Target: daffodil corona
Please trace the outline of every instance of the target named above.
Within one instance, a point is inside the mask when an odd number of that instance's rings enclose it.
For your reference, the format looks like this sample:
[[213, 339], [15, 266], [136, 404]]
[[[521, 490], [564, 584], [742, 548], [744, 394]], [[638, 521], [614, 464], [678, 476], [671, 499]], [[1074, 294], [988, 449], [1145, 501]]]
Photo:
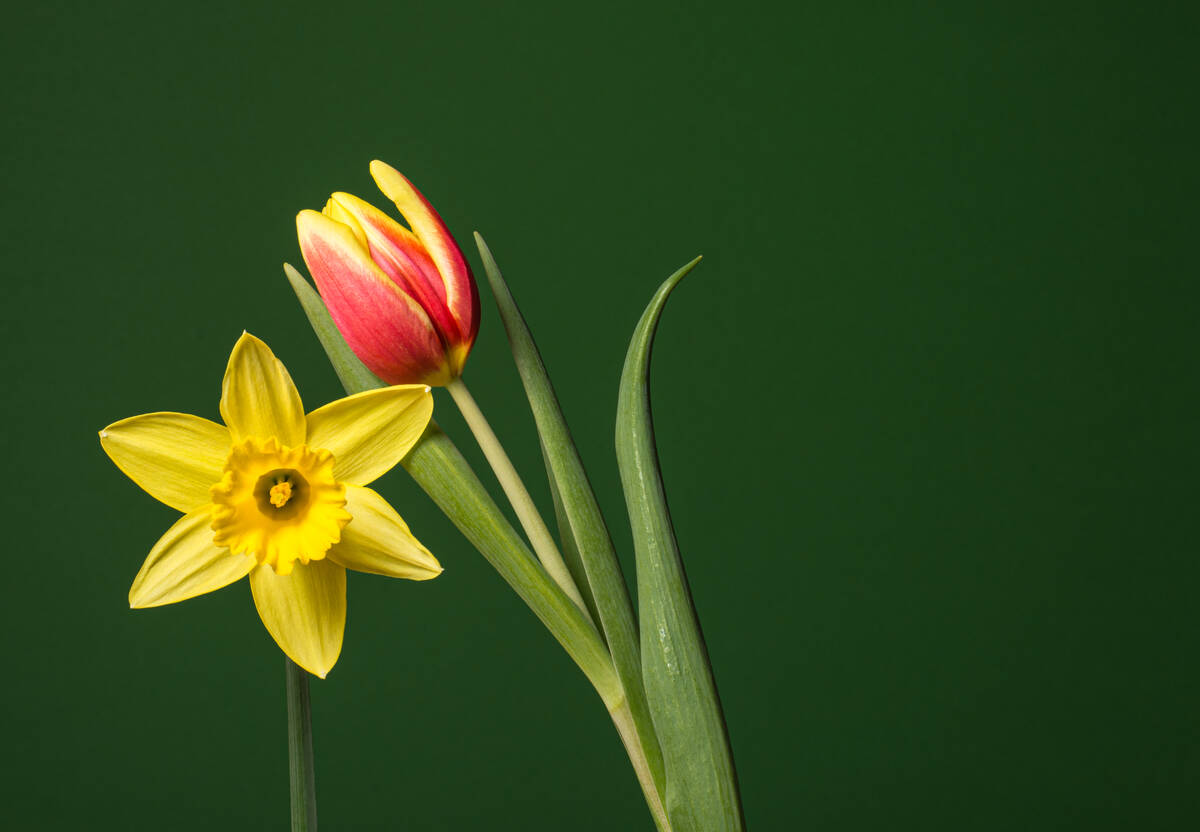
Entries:
[[400, 385], [361, 393], [334, 402], [305, 415], [300, 397], [287, 371], [263, 341], [244, 333], [233, 349], [223, 383], [220, 410], [226, 426], [186, 413], [152, 413], [119, 421], [100, 432], [102, 446], [114, 463], [150, 495], [184, 514], [153, 547], [130, 589], [129, 602], [135, 608], [169, 604], [215, 590], [248, 575], [256, 609], [271, 636], [294, 663], [324, 678], [340, 654], [346, 614], [345, 569], [416, 580], [435, 578], [442, 570], [436, 559], [415, 539], [398, 513], [367, 485], [398, 463], [421, 436], [433, 410], [427, 385]]
[[232, 447], [220, 481], [211, 487], [213, 544], [230, 549], [232, 554], [250, 554], [282, 575], [291, 573], [296, 562], [306, 564], [324, 557], [329, 548], [340, 540], [341, 531], [352, 518], [346, 508], [346, 486], [334, 478], [334, 456], [327, 450], [312, 450], [305, 446], [290, 448], [281, 446], [274, 436], [262, 441], [252, 437]]

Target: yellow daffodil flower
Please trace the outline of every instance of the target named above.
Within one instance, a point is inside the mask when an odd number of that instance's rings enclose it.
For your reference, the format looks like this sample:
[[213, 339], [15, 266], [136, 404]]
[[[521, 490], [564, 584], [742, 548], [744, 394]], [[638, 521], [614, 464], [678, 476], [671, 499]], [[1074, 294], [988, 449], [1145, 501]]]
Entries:
[[223, 380], [220, 412], [226, 426], [189, 414], [159, 412], [123, 419], [99, 432], [103, 449], [125, 474], [152, 496], [184, 514], [154, 546], [130, 588], [131, 608], [162, 606], [219, 589], [247, 575], [258, 614], [280, 648], [297, 664], [323, 679], [340, 655], [346, 615], [346, 569], [414, 580], [435, 578], [442, 570], [437, 560], [414, 538], [404, 521], [380, 495], [365, 486], [395, 466], [422, 435], [432, 413], [432, 396], [427, 385], [401, 385], [358, 393], [305, 414], [298, 391], [285, 367], [262, 341], [245, 332], [235, 345]]

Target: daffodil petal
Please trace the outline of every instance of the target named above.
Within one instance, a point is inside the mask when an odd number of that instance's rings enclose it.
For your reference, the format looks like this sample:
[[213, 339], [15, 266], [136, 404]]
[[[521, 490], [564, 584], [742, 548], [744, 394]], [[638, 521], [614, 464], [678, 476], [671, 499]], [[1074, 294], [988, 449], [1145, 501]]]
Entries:
[[401, 517], [379, 494], [368, 488], [347, 485], [347, 508], [352, 516], [351, 522], [343, 529], [341, 541], [329, 549], [328, 558], [345, 567], [357, 571], [413, 580], [428, 580], [441, 574], [442, 568], [436, 558], [414, 537]]
[[127, 418], [110, 425], [99, 433], [103, 449], [121, 471], [157, 500], [185, 513], [210, 502], [209, 488], [221, 478], [223, 464], [231, 445], [230, 433], [223, 425], [190, 414], [159, 412]]
[[329, 450], [335, 456], [334, 474], [339, 481], [358, 485], [370, 483], [388, 471], [402, 459], [421, 436], [430, 419], [434, 401], [427, 385], [401, 385], [368, 391], [335, 401], [308, 414], [307, 440], [310, 447]]
[[134, 608], [154, 607], [177, 602], [219, 589], [245, 576], [256, 564], [255, 558], [248, 555], [233, 555], [228, 549], [215, 547], [212, 542], [211, 519], [211, 506], [206, 505], [181, 517], [154, 546], [135, 579], [129, 593], [130, 606]]
[[342, 646], [346, 614], [346, 585], [345, 568], [326, 559], [312, 561], [306, 565], [298, 564], [288, 575], [277, 575], [269, 565], [262, 565], [250, 572], [250, 582], [255, 605], [264, 624], [274, 640], [287, 656], [310, 673], [323, 679], [336, 662]]
[[282, 445], [291, 447], [304, 444], [306, 435], [304, 410], [299, 394], [287, 370], [264, 342], [245, 331], [234, 346], [223, 381], [220, 411], [236, 443], [252, 436], [262, 438], [276, 437]]

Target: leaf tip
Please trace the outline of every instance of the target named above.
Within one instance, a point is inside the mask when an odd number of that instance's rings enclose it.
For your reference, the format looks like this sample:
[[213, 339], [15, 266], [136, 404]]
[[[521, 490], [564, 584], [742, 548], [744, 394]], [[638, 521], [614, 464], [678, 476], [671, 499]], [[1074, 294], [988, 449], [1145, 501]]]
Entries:
[[481, 257], [484, 261], [485, 269], [489, 269], [491, 267], [495, 267], [495, 260], [488, 245], [482, 236], [477, 230], [473, 232], [476, 245]]

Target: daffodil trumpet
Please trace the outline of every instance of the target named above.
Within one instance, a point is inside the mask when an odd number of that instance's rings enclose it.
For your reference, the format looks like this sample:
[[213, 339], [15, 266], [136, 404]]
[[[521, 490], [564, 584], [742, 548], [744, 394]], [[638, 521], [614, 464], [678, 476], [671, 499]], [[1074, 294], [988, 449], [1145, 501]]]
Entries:
[[112, 424], [100, 432], [101, 445], [115, 464], [147, 493], [184, 514], [151, 549], [129, 592], [129, 603], [134, 609], [169, 604], [219, 589], [248, 575], [255, 607], [272, 638], [293, 662], [323, 679], [340, 656], [346, 619], [346, 569], [414, 580], [435, 578], [442, 570], [437, 560], [412, 534], [400, 516], [379, 494], [366, 486], [398, 463], [423, 433], [433, 410], [428, 385], [391, 386], [344, 398], [305, 414], [299, 394], [285, 367], [261, 340], [243, 333], [232, 351], [223, 381], [220, 411], [224, 425], [193, 415], [165, 412], [135, 416]]

